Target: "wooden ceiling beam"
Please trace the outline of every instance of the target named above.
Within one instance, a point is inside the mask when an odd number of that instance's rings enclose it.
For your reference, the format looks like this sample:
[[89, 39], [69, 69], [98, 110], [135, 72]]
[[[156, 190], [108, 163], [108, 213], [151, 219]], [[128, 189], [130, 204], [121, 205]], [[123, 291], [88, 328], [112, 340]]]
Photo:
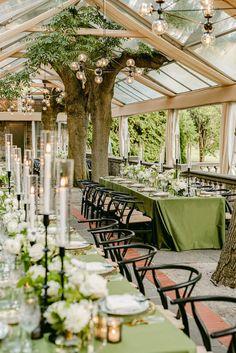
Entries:
[[217, 87], [196, 91], [179, 94], [175, 97], [167, 97], [159, 98], [142, 102], [134, 103], [126, 105], [123, 107], [114, 108], [112, 111], [112, 117], [123, 116], [128, 116], [138, 114], [146, 113], [171, 109], [185, 109], [199, 106], [215, 104], [219, 104], [227, 102], [231, 102], [235, 101], [236, 91], [236, 85], [231, 85], [233, 86]]

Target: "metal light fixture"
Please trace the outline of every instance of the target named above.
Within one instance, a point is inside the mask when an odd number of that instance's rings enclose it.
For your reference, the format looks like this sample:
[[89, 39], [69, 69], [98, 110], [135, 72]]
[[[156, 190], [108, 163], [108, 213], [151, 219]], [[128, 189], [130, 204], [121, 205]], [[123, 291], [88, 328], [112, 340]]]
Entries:
[[134, 59], [131, 58], [126, 61], [126, 65], [127, 67], [125, 71], [129, 72], [128, 73], [128, 75], [126, 81], [129, 84], [133, 84], [135, 75], [138, 76], [142, 75], [143, 71], [143, 69], [138, 67], [136, 67], [136, 64]]
[[202, 45], [205, 47], [209, 47], [210, 46], [214, 43], [215, 39], [215, 37], [213, 33], [214, 29], [213, 24], [211, 21], [212, 18], [214, 14], [214, 4], [213, 0], [201, 0], [201, 4], [203, 8], [204, 18], [205, 16], [206, 21], [203, 26], [203, 32], [204, 32], [201, 38]]
[[164, 19], [163, 14], [163, 10], [162, 6], [165, 2], [165, 0], [156, 0], [157, 8], [155, 9], [152, 4], [142, 3], [140, 7], [139, 14], [142, 16], [146, 16], [151, 15], [155, 12], [157, 12], [158, 16], [158, 18], [152, 22], [152, 30], [155, 34], [160, 35], [164, 34], [168, 29], [168, 24], [166, 20]]

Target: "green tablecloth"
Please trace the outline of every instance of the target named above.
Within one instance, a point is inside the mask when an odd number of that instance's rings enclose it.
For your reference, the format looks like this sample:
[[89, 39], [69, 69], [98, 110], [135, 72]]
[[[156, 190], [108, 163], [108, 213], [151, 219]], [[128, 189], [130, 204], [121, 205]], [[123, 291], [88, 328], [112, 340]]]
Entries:
[[221, 249], [225, 238], [225, 200], [221, 197], [195, 197], [157, 198], [151, 197], [148, 193], [144, 193], [127, 186], [119, 184], [111, 180], [101, 178], [100, 183], [107, 187], [111, 188], [117, 191], [127, 192], [131, 195], [136, 196], [139, 200], [144, 201], [140, 209], [153, 219], [153, 230], [156, 235], [156, 240], [158, 248], [166, 248], [178, 251], [196, 249]]
[[[109, 344], [101, 350], [104, 353], [181, 353], [196, 353], [196, 346], [182, 331], [176, 328], [158, 312], [155, 314], [157, 318], [156, 322], [151, 324], [146, 324], [134, 326], [131, 327], [126, 325], [123, 326], [123, 338], [121, 343], [117, 344]], [[132, 286], [127, 280], [123, 278], [124, 279], [108, 282], [109, 294], [135, 293], [138, 290]], [[34, 342], [34, 346], [39, 353], [56, 353], [57, 351], [56, 346], [48, 342], [46, 338]], [[96, 261], [100, 260], [103, 261], [105, 260], [98, 255], [80, 256], [80, 260]], [[99, 345], [98, 341], [95, 345]]]

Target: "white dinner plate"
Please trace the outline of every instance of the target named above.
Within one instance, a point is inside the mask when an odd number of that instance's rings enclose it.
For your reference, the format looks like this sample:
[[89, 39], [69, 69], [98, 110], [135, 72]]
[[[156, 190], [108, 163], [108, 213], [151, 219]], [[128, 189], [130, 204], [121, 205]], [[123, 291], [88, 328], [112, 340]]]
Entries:
[[114, 267], [110, 264], [106, 262], [87, 262], [81, 261], [77, 259], [72, 259], [72, 263], [79, 268], [83, 270], [85, 270], [91, 273], [102, 274], [106, 274], [112, 272], [114, 269]]
[[66, 247], [66, 250], [70, 250], [83, 249], [88, 247], [89, 245], [90, 247], [90, 243], [89, 243], [85, 241], [73, 240], [75, 241], [71, 241]]
[[149, 302], [146, 298], [131, 294], [125, 294], [121, 295], [110, 295], [100, 301], [100, 309], [105, 313], [112, 315], [119, 315], [123, 316], [128, 315], [134, 315], [139, 314], [146, 311], [149, 307]]

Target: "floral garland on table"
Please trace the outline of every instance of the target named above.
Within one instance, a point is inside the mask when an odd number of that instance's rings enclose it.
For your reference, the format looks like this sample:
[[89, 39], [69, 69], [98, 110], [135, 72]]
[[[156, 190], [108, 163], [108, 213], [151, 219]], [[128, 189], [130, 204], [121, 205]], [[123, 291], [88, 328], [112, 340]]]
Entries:
[[162, 190], [170, 192], [172, 194], [182, 196], [187, 192], [187, 184], [184, 180], [179, 178], [179, 175], [176, 179], [176, 172], [173, 168], [162, 173], [159, 172], [159, 165], [153, 165], [148, 168], [142, 165], [129, 165], [127, 166], [122, 166], [121, 172], [122, 176], [124, 176], [130, 179], [134, 179], [140, 182], [140, 183], [144, 183], [148, 182], [152, 186]]
[[[73, 335], [80, 338], [83, 344], [85, 344], [88, 336], [89, 328], [89, 323], [91, 319], [91, 302], [98, 300], [108, 294], [107, 285], [107, 280], [101, 276], [87, 271], [79, 267], [76, 261], [69, 255], [65, 256], [64, 263], [65, 274], [64, 283], [64, 300], [61, 300], [62, 289], [60, 272], [61, 268], [61, 262], [58, 256], [58, 248], [55, 241], [55, 235], [48, 233], [48, 246], [49, 250], [48, 257], [48, 299], [49, 305], [44, 314], [53, 331], [57, 334], [63, 335], [69, 332]], [[24, 220], [24, 212], [17, 209], [18, 205], [16, 199], [13, 195], [6, 193], [0, 193], [0, 218], [4, 232], [2, 235], [1, 240], [3, 251], [7, 254], [16, 255], [21, 262], [24, 262], [25, 274], [18, 282], [18, 287], [31, 286], [40, 298], [42, 299], [45, 273], [44, 258], [44, 241], [45, 237], [43, 224], [39, 222], [37, 230], [34, 235], [27, 232], [27, 224]]]

